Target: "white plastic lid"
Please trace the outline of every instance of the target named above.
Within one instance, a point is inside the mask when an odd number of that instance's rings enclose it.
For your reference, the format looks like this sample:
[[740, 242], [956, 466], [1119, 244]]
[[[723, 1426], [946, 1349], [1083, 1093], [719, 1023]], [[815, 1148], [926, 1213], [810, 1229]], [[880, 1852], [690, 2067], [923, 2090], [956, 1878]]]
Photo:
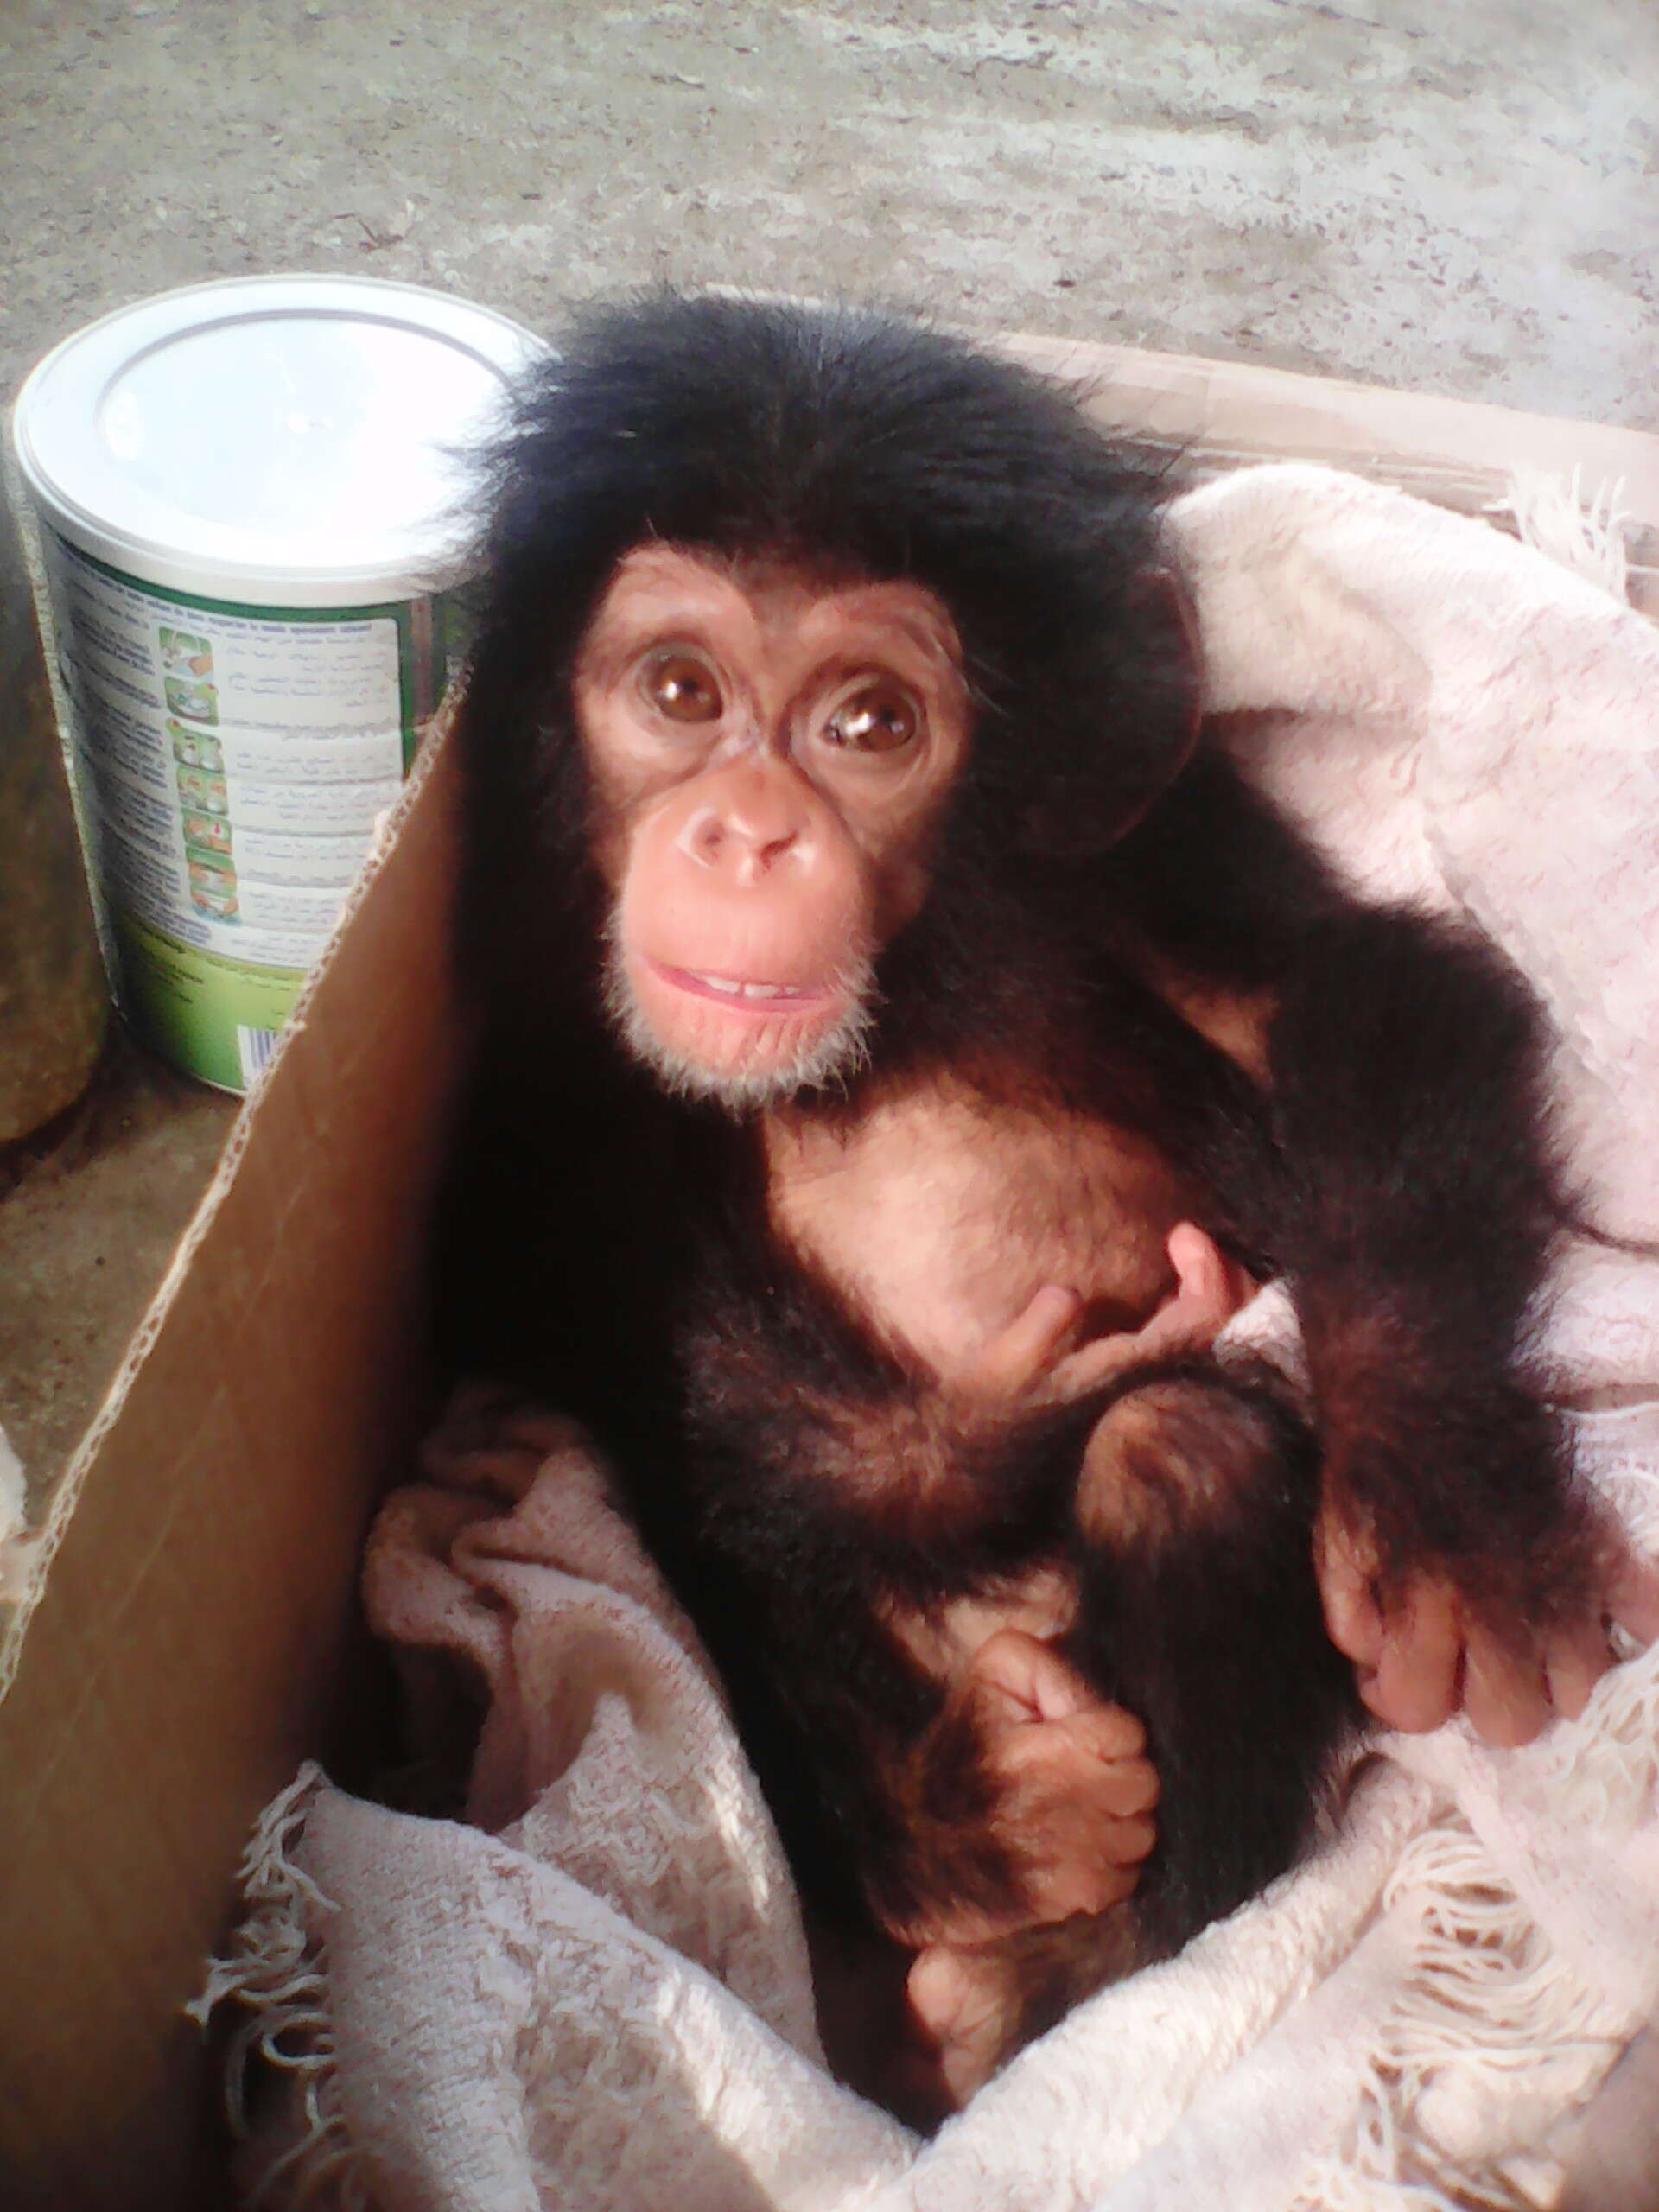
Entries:
[[468, 532], [465, 451], [497, 423], [506, 384], [546, 350], [530, 333], [496, 312], [415, 286], [352, 277], [279, 276], [219, 281], [170, 292], [112, 313], [63, 341], [31, 372], [18, 399], [12, 429], [21, 471], [45, 518], [79, 548], [143, 581], [213, 597], [284, 606], [338, 606], [410, 597], [452, 580]]

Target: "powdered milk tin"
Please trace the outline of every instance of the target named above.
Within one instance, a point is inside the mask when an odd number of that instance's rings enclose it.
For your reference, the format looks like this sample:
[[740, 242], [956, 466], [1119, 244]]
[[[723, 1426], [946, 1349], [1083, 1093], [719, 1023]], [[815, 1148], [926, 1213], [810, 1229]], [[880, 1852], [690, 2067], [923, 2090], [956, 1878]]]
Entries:
[[456, 652], [454, 586], [465, 535], [460, 454], [495, 421], [506, 383], [540, 352], [530, 334], [493, 312], [412, 286], [335, 276], [267, 276], [197, 285], [122, 309], [72, 336], [39, 364], [19, 395], [13, 430], [21, 471], [38, 512], [73, 780], [117, 1000], [138, 1033], [189, 1071], [232, 1091], [248, 1088], [335, 918], [379, 815], [392, 800]]

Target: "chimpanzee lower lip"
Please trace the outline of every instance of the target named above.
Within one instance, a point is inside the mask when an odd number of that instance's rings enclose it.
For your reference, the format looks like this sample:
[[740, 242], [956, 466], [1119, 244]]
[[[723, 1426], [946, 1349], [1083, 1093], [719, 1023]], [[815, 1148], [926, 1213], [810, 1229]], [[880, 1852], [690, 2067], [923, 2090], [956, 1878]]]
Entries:
[[818, 988], [766, 980], [753, 981], [702, 971], [688, 970], [648, 957], [646, 964], [660, 980], [685, 993], [744, 1011], [811, 1011], [828, 1004], [830, 995]]

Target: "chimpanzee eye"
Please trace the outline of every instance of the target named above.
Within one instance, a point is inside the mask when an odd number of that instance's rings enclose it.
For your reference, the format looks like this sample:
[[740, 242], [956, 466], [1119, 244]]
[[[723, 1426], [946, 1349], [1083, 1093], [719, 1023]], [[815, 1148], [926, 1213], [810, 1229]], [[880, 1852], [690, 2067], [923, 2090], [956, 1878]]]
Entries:
[[648, 703], [666, 719], [684, 723], [707, 723], [717, 720], [724, 709], [719, 682], [703, 660], [687, 652], [671, 651], [648, 660], [640, 676], [640, 689]]
[[823, 734], [828, 743], [850, 750], [878, 753], [894, 752], [912, 741], [921, 723], [918, 710], [908, 693], [894, 682], [881, 680], [861, 686], [836, 709], [824, 725]]

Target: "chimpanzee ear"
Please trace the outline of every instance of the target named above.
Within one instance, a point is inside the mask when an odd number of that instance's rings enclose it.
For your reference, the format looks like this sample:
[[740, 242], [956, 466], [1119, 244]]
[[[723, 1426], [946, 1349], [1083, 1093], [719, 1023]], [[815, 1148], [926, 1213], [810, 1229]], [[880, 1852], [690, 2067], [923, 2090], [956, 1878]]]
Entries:
[[1116, 652], [1084, 646], [1067, 678], [1084, 695], [1064, 713], [1071, 734], [1027, 816], [1025, 842], [1033, 850], [1071, 858], [1107, 849], [1134, 828], [1184, 770], [1196, 749], [1202, 720], [1201, 671], [1196, 608], [1185, 579], [1171, 568], [1145, 570], [1128, 593], [1118, 613]]

